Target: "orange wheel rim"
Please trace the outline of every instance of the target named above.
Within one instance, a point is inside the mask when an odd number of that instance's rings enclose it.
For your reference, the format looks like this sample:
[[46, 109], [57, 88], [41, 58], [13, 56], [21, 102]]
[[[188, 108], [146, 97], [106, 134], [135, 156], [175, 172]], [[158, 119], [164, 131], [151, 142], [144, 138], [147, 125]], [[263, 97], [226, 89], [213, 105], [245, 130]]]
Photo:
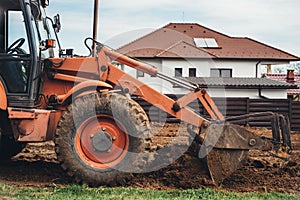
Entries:
[[105, 169], [113, 167], [120, 163], [124, 158], [128, 152], [129, 144], [129, 137], [126, 129], [122, 123], [111, 116], [104, 114], [91, 117], [82, 122], [80, 126], [77, 129], [74, 143], [76, 151], [83, 162], [88, 165], [95, 168]]

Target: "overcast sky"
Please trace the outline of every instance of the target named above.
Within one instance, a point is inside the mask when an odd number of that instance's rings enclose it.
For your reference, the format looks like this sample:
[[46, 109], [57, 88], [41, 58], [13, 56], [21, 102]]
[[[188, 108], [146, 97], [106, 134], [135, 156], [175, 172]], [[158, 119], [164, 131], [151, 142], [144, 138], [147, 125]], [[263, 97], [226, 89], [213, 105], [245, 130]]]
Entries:
[[[197, 23], [230, 36], [247, 37], [257, 40], [300, 57], [300, 0], [183, 0], [124, 0], [99, 0], [100, 5], [99, 10], [99, 19], [98, 40], [114, 47], [131, 41], [136, 37], [159, 28], [171, 22]], [[63, 48], [74, 48], [76, 53], [83, 54], [87, 52], [83, 44], [84, 38], [92, 36], [93, 10], [94, 0], [50, 0], [50, 5], [47, 10], [48, 15], [52, 17], [57, 13], [61, 15], [62, 29], [59, 35]]]

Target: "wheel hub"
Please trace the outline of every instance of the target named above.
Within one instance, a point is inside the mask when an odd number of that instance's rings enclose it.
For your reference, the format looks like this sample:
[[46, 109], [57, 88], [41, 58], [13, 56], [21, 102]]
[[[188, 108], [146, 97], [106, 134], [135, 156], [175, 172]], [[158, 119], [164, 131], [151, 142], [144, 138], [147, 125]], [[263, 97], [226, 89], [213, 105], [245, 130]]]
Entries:
[[129, 145], [129, 138], [128, 133], [122, 130], [126, 130], [122, 123], [112, 117], [111, 115], [97, 115], [97, 117], [93, 116], [84, 121], [77, 129], [76, 137], [75, 140], [76, 150], [79, 154], [80, 158], [88, 165], [96, 168], [105, 169], [109, 168], [116, 165], [120, 163], [126, 155], [128, 151]]
[[105, 129], [103, 129], [103, 130], [99, 132], [94, 135], [91, 136], [92, 143], [95, 151], [100, 152], [110, 152], [110, 150], [113, 144], [113, 139], [110, 134], [105, 131]]

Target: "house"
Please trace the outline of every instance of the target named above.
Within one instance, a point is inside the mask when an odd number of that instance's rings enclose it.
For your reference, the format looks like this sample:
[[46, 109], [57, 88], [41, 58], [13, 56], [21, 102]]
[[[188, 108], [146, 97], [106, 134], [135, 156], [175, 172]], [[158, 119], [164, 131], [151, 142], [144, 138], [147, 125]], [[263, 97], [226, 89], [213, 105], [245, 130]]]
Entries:
[[[262, 96], [269, 98], [286, 98], [287, 89], [291, 88], [295, 88], [295, 85], [274, 81], [272, 85], [266, 80], [260, 80], [262, 68], [267, 67], [268, 71], [275, 65], [282, 64], [288, 64], [292, 61], [298, 61], [300, 58], [288, 53], [265, 44], [246, 37], [231, 37], [195, 23], [171, 23], [121, 47], [118, 51], [127, 55], [137, 58], [158, 68], [159, 71], [170, 76], [190, 78], [198, 84], [205, 84], [212, 96], [220, 96], [222, 90], [222, 96], [229, 97], [239, 97], [242, 93], [252, 98], [259, 98]], [[187, 92], [183, 88], [179, 88], [158, 78], [149, 76], [139, 71], [127, 71], [161, 92], [167, 94], [182, 94]], [[206, 77], [201, 81], [207, 81], [211, 84], [200, 83], [197, 78]], [[255, 91], [249, 93], [250, 88]], [[244, 82], [243, 87], [240, 87], [242, 82]], [[230, 85], [223, 84], [224, 81]], [[211, 81], [216, 81], [212, 85]]]
[[279, 81], [285, 83], [294, 84], [292, 85], [297, 85], [298, 88], [291, 88], [287, 90], [288, 97], [292, 98], [294, 102], [295, 101], [300, 101], [300, 75], [298, 74], [294, 74], [294, 70], [292, 69], [288, 69], [287, 72], [287, 74], [265, 74], [262, 76], [270, 79]]

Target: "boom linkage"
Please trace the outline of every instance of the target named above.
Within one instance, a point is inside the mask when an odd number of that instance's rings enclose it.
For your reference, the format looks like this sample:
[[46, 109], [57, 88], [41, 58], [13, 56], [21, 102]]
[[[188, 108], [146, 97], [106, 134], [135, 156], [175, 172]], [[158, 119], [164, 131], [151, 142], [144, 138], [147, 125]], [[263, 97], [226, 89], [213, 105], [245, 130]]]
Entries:
[[[109, 49], [102, 45], [102, 49], [107, 56], [114, 60], [150, 75], [159, 78], [191, 91], [187, 94], [175, 101], [160, 93], [154, 90], [150, 87], [133, 78], [130, 81], [134, 82], [138, 85], [143, 85], [141, 94], [141, 98], [156, 106], [179, 119], [189, 123], [198, 127], [201, 127], [204, 120], [206, 126], [213, 123], [222, 124], [228, 124], [228, 122], [238, 122], [255, 119], [255, 120], [264, 119], [269, 119], [272, 123], [272, 139], [264, 137], [260, 138], [263, 140], [268, 140], [273, 144], [276, 154], [281, 152], [291, 154], [292, 148], [290, 137], [290, 127], [289, 120], [283, 115], [271, 112], [255, 113], [241, 116], [225, 118], [219, 110], [205, 89], [201, 88], [198, 84], [193, 83], [166, 75], [157, 71], [157, 69], [153, 66], [121, 54]], [[188, 104], [198, 99], [212, 119], [209, 121], [188, 107]], [[155, 96], [156, 99], [161, 99], [158, 101], [152, 101], [152, 96]], [[168, 99], [168, 101], [160, 104], [164, 99]], [[182, 111], [189, 111], [184, 114], [180, 113]], [[148, 90], [152, 91], [145, 96]], [[121, 72], [119, 71], [115, 75]]]
[[[194, 125], [198, 127], [201, 127], [203, 121], [208, 121], [201, 116], [190, 108], [188, 104], [198, 99], [204, 107], [209, 114], [212, 120], [220, 122], [225, 119], [211, 98], [208, 94], [204, 88], [200, 88], [198, 84], [193, 83], [180, 79], [169, 76], [157, 71], [156, 67], [139, 61], [109, 49], [104, 46], [102, 46], [101, 50], [111, 59], [155, 77], [162, 79], [171, 83], [179, 86], [190, 91], [191, 92], [180, 98], [176, 101], [172, 100], [165, 95], [160, 93], [136, 79], [130, 78], [130, 81], [137, 85], [144, 85], [138, 89], [142, 90], [140, 97], [152, 104], [157, 106], [163, 110], [181, 120], [185, 121]], [[176, 115], [183, 110], [188, 110], [188, 112], [193, 113], [193, 116], [197, 118], [191, 121], [189, 116], [186, 118], [187, 115]], [[121, 73], [121, 70], [117, 71], [114, 75], [112, 74], [114, 70], [110, 70], [110, 76], [107, 78], [111, 77], [116, 76]], [[160, 99], [160, 102], [153, 101], [151, 96], [155, 96], [156, 98]], [[157, 105], [165, 100], [162, 99], [168, 99], [168, 103], [164, 103], [161, 105]], [[149, 97], [144, 95], [150, 90]], [[113, 66], [115, 65], [110, 65], [111, 68], [117, 68]], [[124, 74], [123, 76], [129, 77], [130, 76]], [[172, 108], [167, 110], [166, 107]], [[115, 79], [114, 83], [118, 82]]]

